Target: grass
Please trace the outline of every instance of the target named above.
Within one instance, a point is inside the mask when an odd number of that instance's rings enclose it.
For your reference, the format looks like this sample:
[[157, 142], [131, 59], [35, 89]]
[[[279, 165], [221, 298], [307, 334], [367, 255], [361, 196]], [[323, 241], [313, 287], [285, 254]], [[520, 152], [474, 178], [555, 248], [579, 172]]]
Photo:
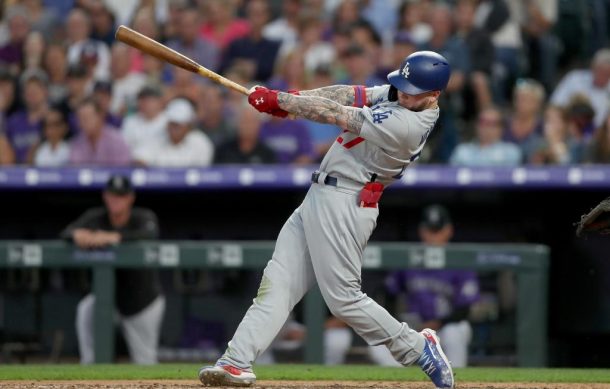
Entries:
[[[127, 364], [97, 365], [88, 366], [61, 364], [57, 365], [0, 365], [0, 380], [152, 380], [175, 379], [196, 380], [197, 372], [200, 365], [190, 364], [162, 364], [155, 366], [139, 366]], [[309, 365], [268, 365], [255, 368], [259, 380], [331, 380], [336, 381], [345, 380], [368, 381], [423, 381], [428, 380], [418, 368], [389, 368], [366, 365], [329, 366]], [[464, 369], [456, 369], [456, 378], [461, 381], [484, 382], [540, 382], [606, 383], [610, 383], [610, 370], [596, 369], [540, 369], [518, 368], [468, 368]]]

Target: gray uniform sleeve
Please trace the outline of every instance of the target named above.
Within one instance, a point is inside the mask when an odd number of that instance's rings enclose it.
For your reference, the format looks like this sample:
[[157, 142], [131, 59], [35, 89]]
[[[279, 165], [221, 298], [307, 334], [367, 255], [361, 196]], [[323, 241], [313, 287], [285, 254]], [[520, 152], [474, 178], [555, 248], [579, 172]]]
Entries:
[[368, 105], [373, 106], [374, 106], [383, 102], [387, 101], [388, 98], [388, 94], [390, 86], [388, 85], [385, 85], [381, 86], [377, 86], [366, 89], [372, 91], [372, 98]]
[[409, 122], [404, 112], [405, 110], [392, 107], [385, 106], [383, 107], [363, 107], [362, 112], [365, 118], [364, 122], [359, 135], [368, 141], [383, 149], [390, 151], [395, 151], [401, 149], [409, 139]]

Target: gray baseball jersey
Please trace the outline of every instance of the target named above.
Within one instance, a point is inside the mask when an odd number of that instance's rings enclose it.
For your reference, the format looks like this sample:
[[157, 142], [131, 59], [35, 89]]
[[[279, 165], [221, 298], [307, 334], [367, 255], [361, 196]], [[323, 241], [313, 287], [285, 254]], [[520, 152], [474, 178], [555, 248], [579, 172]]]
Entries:
[[362, 107], [365, 120], [359, 134], [344, 131], [330, 149], [322, 161], [320, 170], [336, 177], [343, 177], [359, 183], [369, 182], [372, 172], [378, 175], [377, 181], [386, 185], [401, 177], [406, 167], [418, 157], [439, 115], [439, 108], [417, 112], [411, 111], [401, 106], [396, 102], [388, 101], [389, 85], [373, 87], [372, 107]]
[[405, 365], [413, 364], [421, 355], [425, 342], [423, 336], [395, 319], [382, 307], [360, 290], [362, 256], [369, 238], [375, 227], [379, 210], [375, 207], [360, 207], [359, 194], [365, 183], [371, 180], [372, 173], [377, 173], [379, 183], [388, 184], [399, 178], [407, 165], [417, 158], [439, 114], [438, 109], [413, 112], [387, 99], [389, 86], [374, 87], [372, 106], [361, 108], [366, 120], [358, 133], [345, 132], [338, 137], [321, 164], [321, 174], [336, 177], [338, 182], [325, 184], [326, 180], [320, 179], [311, 186], [302, 204], [294, 212], [280, 231], [272, 258], [265, 269], [258, 294], [235, 333], [219, 363], [249, 369], [257, 356], [267, 348], [283, 325], [294, 306], [316, 282], [332, 314], [348, 324], [370, 345], [385, 345], [398, 362]]

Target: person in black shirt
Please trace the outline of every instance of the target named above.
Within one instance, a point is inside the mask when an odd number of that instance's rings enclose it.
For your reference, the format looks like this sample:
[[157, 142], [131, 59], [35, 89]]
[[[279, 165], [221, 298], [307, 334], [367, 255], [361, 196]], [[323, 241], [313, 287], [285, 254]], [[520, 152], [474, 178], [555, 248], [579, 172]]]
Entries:
[[215, 164], [268, 164], [276, 162], [276, 157], [274, 151], [264, 144], [259, 141], [259, 135], [262, 117], [260, 113], [246, 106], [241, 110], [238, 125], [237, 137], [222, 144], [215, 150]]
[[[61, 233], [62, 238], [70, 240], [81, 249], [97, 249], [119, 244], [124, 241], [131, 241], [158, 238], [159, 232], [157, 217], [151, 210], [132, 207], [136, 196], [128, 177], [115, 175], [108, 180], [103, 195], [105, 206], [88, 210]], [[116, 279], [115, 304], [119, 321], [125, 338], [132, 361], [138, 364], [157, 364], [157, 350], [161, 324], [165, 308], [165, 299], [161, 293], [158, 275], [154, 270], [132, 269], [116, 269]], [[80, 301], [77, 308], [76, 325], [80, 354], [82, 364], [94, 363], [94, 316], [95, 296], [90, 293]]]

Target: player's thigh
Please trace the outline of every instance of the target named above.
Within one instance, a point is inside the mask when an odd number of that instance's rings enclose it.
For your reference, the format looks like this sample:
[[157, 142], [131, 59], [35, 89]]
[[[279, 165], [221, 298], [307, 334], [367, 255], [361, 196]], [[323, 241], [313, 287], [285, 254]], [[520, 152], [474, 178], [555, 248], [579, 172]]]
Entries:
[[310, 251], [312, 262], [318, 283], [330, 287], [342, 288], [344, 283], [357, 285], [359, 290], [361, 276], [362, 256], [369, 238], [376, 225], [378, 210], [374, 208], [362, 208], [358, 206], [358, 194], [345, 192], [331, 188], [323, 187], [315, 191], [313, 201], [307, 204], [303, 215], [305, 232]]
[[293, 213], [283, 226], [278, 236], [271, 261], [269, 261], [265, 269], [261, 288], [265, 282], [269, 283], [267, 287], [279, 286], [282, 289], [284, 294], [289, 289], [294, 304], [304, 295], [314, 282], [314, 278], [309, 249], [305, 237], [301, 213], [301, 207], [299, 207]]

